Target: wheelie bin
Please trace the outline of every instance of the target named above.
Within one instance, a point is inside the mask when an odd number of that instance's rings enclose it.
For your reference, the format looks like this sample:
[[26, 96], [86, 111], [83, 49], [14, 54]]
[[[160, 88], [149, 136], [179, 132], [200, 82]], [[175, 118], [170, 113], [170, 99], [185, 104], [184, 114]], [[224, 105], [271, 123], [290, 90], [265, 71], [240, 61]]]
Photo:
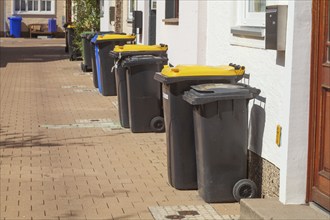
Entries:
[[261, 90], [242, 84], [202, 84], [191, 87], [192, 89], [184, 93], [183, 99], [193, 106], [194, 129], [197, 164], [198, 190], [200, 196], [207, 202], [231, 202], [238, 201], [242, 198], [252, 198], [256, 196], [256, 184], [247, 178], [247, 156], [248, 134], [248, 102], [259, 94]]
[[[81, 68], [83, 72], [88, 72], [93, 71], [93, 82], [95, 87], [97, 88], [98, 87], [97, 82], [97, 76], [95, 76], [96, 75], [95, 56], [95, 52], [94, 54], [95, 49], [94, 44], [91, 43], [92, 38], [97, 34], [99, 35], [102, 34], [112, 34], [116, 32], [110, 31], [106, 32], [84, 32], [81, 34], [83, 49], [83, 60], [81, 64]], [[94, 72], [95, 70], [95, 74], [94, 75]], [[95, 83], [96, 80], [96, 85]], [[94, 79], [95, 77], [95, 81]]]
[[114, 96], [117, 94], [116, 90], [115, 75], [113, 70], [114, 62], [114, 58], [109, 56], [109, 52], [114, 49], [115, 45], [123, 45], [131, 42], [131, 43], [135, 41], [135, 35], [111, 34], [106, 34], [104, 35], [96, 35], [91, 41], [95, 46], [95, 56], [98, 84], [98, 88], [100, 93], [104, 96]]
[[12, 17], [8, 17], [10, 25], [9, 24], [10, 28], [10, 33], [9, 31], [10, 36], [16, 38], [20, 38], [21, 36], [21, 29], [22, 17], [18, 16], [10, 16]]
[[114, 57], [115, 61], [115, 75], [117, 92], [118, 102], [118, 106], [120, 122], [122, 127], [126, 128], [130, 127], [129, 123], [128, 104], [127, 92], [126, 73], [126, 69], [122, 67], [121, 63], [125, 58], [137, 55], [151, 55], [163, 57], [167, 57], [167, 52], [168, 48], [167, 45], [161, 44], [159, 45], [133, 45], [115, 46], [114, 50], [110, 52], [110, 56]]
[[[97, 32], [90, 34], [86, 35], [86, 40], [87, 40], [90, 47], [91, 57], [91, 69], [93, 73], [93, 83], [95, 88], [98, 88], [97, 69], [96, 65], [95, 50], [95, 44], [90, 41], [96, 36], [94, 35], [111, 34], [115, 34], [115, 32], [111, 31], [108, 32]], [[122, 34], [124, 34], [123, 32]]]
[[128, 99], [128, 111], [130, 127], [133, 133], [144, 132], [164, 132], [165, 128], [163, 116], [161, 84], [154, 80], [154, 74], [159, 71], [161, 71], [163, 67], [169, 60], [165, 57], [159, 57], [151, 55], [135, 55], [137, 56], [128, 57], [122, 62], [122, 66], [126, 71], [126, 76]]
[[167, 152], [167, 161], [169, 182], [174, 188], [182, 190], [188, 190], [197, 189], [197, 180], [196, 161], [195, 148], [194, 131], [192, 110], [192, 106], [183, 100], [182, 96], [184, 92], [190, 89], [190, 86], [205, 83], [215, 82], [234, 83], [242, 79], [246, 67], [233, 64], [217, 66], [179, 65], [175, 67], [165, 67], [161, 73], [155, 73], [155, 79], [162, 83], [163, 101], [164, 114], [166, 134]]
[[81, 63], [81, 68], [83, 72], [90, 72], [92, 69], [92, 62], [91, 64], [92, 57], [91, 59], [92, 54], [92, 50], [90, 42], [87, 37], [95, 33], [93, 32], [84, 32], [81, 34], [83, 49], [83, 60]]
[[67, 26], [68, 45], [69, 57], [70, 61], [77, 60], [81, 57], [81, 54], [79, 48], [78, 49], [74, 42], [75, 36], [75, 26], [71, 24]]

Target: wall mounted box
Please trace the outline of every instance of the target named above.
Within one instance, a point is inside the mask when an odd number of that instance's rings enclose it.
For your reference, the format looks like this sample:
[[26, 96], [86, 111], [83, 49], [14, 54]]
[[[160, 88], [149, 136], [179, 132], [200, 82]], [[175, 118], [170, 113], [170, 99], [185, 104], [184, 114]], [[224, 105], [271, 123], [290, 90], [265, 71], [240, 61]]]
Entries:
[[156, 10], [157, 8], [157, 1], [155, 0], [151, 0], [151, 5], [150, 10]]
[[133, 11], [133, 18], [132, 29], [132, 33], [135, 34], [142, 33], [143, 17], [143, 12], [141, 11]]
[[115, 7], [111, 6], [109, 8], [109, 20], [110, 24], [115, 21]]
[[267, 6], [266, 9], [266, 28], [265, 45], [265, 49], [269, 49], [281, 51], [285, 51], [286, 44], [286, 40], [287, 18], [287, 12], [288, 6], [286, 5], [273, 5], [271, 6]]

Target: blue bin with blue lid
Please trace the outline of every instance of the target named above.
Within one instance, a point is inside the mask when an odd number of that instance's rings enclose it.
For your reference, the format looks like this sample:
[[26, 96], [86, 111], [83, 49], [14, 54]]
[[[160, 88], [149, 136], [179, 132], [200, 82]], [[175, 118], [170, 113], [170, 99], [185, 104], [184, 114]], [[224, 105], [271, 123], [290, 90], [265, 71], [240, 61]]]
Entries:
[[48, 32], [55, 33], [57, 31], [57, 27], [56, 20], [55, 18], [52, 18], [48, 19]]
[[257, 194], [257, 189], [255, 183], [247, 178], [247, 170], [248, 122], [248, 101], [259, 95], [260, 90], [243, 84], [233, 84], [211, 83], [191, 86], [191, 90], [184, 92], [183, 99], [193, 107], [193, 118], [197, 167], [198, 191], [200, 196], [208, 203], [217, 202], [233, 202], [238, 201], [243, 198], [254, 198]]
[[21, 36], [21, 27], [22, 17], [16, 16], [10, 16], [12, 17], [8, 17], [10, 25], [10, 36], [16, 38], [20, 38]]
[[97, 75], [99, 92], [104, 96], [117, 96], [115, 77], [114, 70], [113, 65], [114, 67], [114, 58], [109, 56], [109, 52], [114, 49], [115, 45], [123, 45], [134, 42], [136, 37], [134, 35], [112, 34], [106, 34], [102, 35], [95, 35], [91, 41], [95, 46], [95, 56]]

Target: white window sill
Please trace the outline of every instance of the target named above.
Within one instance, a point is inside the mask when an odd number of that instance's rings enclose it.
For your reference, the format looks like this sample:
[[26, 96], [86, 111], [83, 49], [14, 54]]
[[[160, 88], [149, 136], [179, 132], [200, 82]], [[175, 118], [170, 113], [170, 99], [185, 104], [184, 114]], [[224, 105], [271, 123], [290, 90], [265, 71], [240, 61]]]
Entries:
[[31, 12], [33, 11], [29, 12], [25, 12], [15, 11], [14, 14], [17, 15], [55, 15], [55, 12], [51, 11], [47, 12]]
[[248, 47], [252, 48], [265, 49], [265, 28], [263, 27], [240, 26], [234, 26], [236, 27], [231, 27], [231, 30], [232, 36], [230, 40], [230, 44], [239, 46]]
[[179, 25], [179, 18], [165, 18], [167, 19], [162, 19], [162, 20], [165, 24], [166, 25]]

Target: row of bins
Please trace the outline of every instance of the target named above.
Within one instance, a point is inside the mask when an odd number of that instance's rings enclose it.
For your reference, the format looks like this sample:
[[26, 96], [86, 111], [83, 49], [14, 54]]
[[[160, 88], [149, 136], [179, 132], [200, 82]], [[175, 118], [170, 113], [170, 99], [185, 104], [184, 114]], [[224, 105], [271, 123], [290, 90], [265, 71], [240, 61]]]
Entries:
[[248, 102], [259, 94], [260, 90], [237, 82], [243, 78], [245, 67], [233, 64], [218, 66], [181, 65], [174, 67], [168, 67], [167, 45], [154, 45], [150, 46], [133, 44], [136, 36], [117, 33], [88, 33], [82, 40], [86, 39], [85, 52], [88, 45], [90, 46], [89, 54], [84, 54], [83, 72], [92, 69], [94, 85], [103, 96], [113, 96], [117, 95], [119, 116], [121, 127], [130, 128], [132, 132], [161, 132], [166, 131], [168, 177], [170, 185], [177, 189], [184, 190], [198, 190], [201, 197], [207, 202], [229, 202], [238, 201], [242, 198], [254, 197], [256, 193], [256, 186], [252, 181], [247, 179], [247, 136]]

